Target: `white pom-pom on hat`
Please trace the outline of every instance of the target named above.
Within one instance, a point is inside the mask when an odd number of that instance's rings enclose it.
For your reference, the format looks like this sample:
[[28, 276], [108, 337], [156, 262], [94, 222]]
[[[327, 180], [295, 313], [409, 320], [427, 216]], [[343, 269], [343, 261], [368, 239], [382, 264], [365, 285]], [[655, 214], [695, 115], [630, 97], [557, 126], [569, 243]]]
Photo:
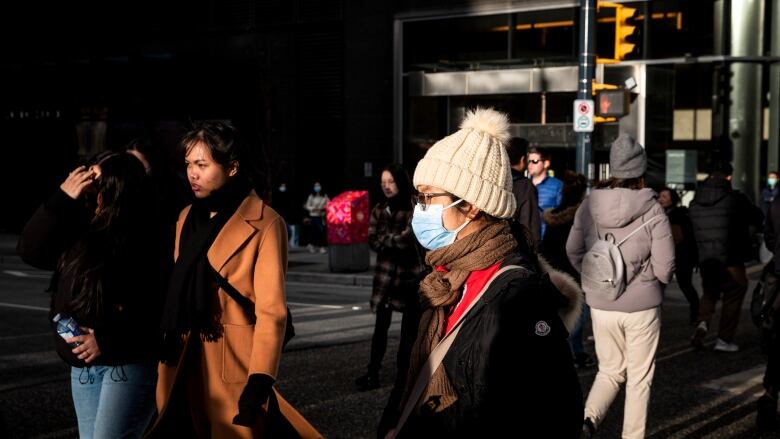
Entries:
[[413, 182], [415, 188], [424, 185], [440, 188], [477, 207], [486, 213], [498, 218], [511, 218], [516, 208], [516, 200], [512, 192], [512, 180], [509, 160], [504, 146], [510, 137], [508, 116], [492, 109], [477, 108], [467, 112], [458, 131], [436, 142], [426, 153], [425, 157], [418, 163], [414, 173]]
[[505, 144], [510, 139], [509, 126], [509, 121], [506, 115], [491, 108], [484, 108], [479, 107], [468, 111], [464, 119], [460, 125], [460, 129], [471, 129], [476, 131], [483, 132]]

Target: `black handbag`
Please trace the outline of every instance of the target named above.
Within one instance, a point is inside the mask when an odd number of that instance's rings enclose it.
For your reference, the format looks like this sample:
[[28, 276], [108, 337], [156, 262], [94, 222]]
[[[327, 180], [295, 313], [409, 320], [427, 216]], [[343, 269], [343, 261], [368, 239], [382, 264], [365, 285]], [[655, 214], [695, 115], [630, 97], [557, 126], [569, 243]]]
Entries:
[[774, 261], [770, 261], [764, 268], [760, 279], [753, 291], [750, 307], [751, 318], [754, 324], [760, 329], [771, 330], [775, 311], [775, 302], [777, 301], [778, 289], [778, 278], [774, 271]]
[[[244, 312], [249, 320], [252, 324], [256, 324], [255, 306], [254, 302], [239, 292], [228, 280], [215, 270], [214, 271], [217, 285], [221, 288], [233, 299], [237, 302]], [[288, 306], [287, 309], [287, 313], [285, 333], [283, 344], [283, 349], [295, 335], [295, 331], [292, 319], [292, 315]]]

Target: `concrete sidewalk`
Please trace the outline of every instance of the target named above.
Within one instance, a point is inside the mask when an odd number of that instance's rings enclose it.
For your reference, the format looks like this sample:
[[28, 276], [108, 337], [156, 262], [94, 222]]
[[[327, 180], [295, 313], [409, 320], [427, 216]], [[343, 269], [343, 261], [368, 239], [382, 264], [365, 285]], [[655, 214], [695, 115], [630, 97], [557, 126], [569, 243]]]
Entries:
[[371, 286], [373, 281], [373, 269], [377, 255], [373, 252], [370, 253], [371, 261], [369, 269], [361, 272], [347, 273], [337, 273], [331, 272], [328, 260], [328, 254], [313, 253], [309, 253], [305, 247], [289, 248], [288, 257], [288, 263], [287, 282], [296, 282], [346, 285], [365, 286]]
[[[328, 259], [328, 254], [310, 253], [303, 247], [289, 248], [288, 257], [288, 266], [287, 281], [307, 283], [365, 286], [371, 286], [373, 278], [373, 268], [376, 257], [375, 253], [371, 252], [371, 264], [369, 269], [365, 271], [352, 273], [335, 273], [330, 270]], [[16, 251], [16, 247], [19, 236], [14, 234], [0, 234], [0, 264], [23, 264]]]

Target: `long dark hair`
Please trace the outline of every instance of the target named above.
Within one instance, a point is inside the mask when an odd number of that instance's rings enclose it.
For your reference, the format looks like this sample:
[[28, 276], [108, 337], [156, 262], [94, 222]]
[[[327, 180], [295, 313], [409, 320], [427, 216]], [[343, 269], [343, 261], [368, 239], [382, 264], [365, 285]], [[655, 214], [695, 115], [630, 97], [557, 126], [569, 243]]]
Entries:
[[103, 310], [103, 298], [106, 277], [116, 267], [122, 264], [117, 262], [121, 257], [140, 253], [131, 249], [147, 241], [139, 238], [153, 230], [146, 226], [156, 219], [157, 214], [152, 191], [143, 165], [134, 157], [125, 153], [109, 156], [99, 163], [102, 175], [96, 185], [99, 202], [99, 208], [91, 222], [87, 231], [75, 245], [61, 257], [58, 268], [63, 278], [72, 279], [70, 287], [73, 298], [67, 310], [83, 319], [82, 324], [101, 319]]
[[405, 168], [400, 164], [396, 163], [392, 163], [383, 168], [383, 172], [387, 170], [392, 176], [398, 189], [398, 193], [387, 201], [392, 204], [399, 210], [409, 210], [413, 209], [413, 206], [411, 198], [413, 193], [412, 182]]

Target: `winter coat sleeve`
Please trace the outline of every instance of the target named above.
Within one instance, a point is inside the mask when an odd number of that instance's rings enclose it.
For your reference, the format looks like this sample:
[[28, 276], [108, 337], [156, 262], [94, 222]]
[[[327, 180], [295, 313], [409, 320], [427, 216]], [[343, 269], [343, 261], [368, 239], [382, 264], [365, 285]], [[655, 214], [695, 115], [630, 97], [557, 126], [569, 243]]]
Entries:
[[405, 211], [403, 212], [397, 212], [395, 220], [399, 221], [402, 216], [405, 220], [406, 227], [398, 233], [394, 233], [389, 227], [384, 227], [384, 233], [378, 233], [375, 239], [379, 248], [384, 249], [390, 249], [403, 250], [414, 247], [416, 239], [411, 228], [411, 221], [412, 211]]
[[24, 227], [17, 246], [17, 250], [23, 261], [30, 265], [41, 269], [52, 270], [56, 268], [57, 261], [62, 253], [75, 243], [78, 238], [88, 226], [88, 216], [80, 201], [71, 198], [59, 189], [39, 207]]
[[764, 225], [764, 215], [761, 209], [753, 204], [744, 194], [740, 193], [738, 205], [738, 211], [740, 215], [745, 215], [748, 224], [753, 227], [760, 228]]
[[515, 220], [529, 229], [532, 237], [534, 246], [538, 249], [541, 239], [540, 233], [541, 227], [541, 218], [539, 214], [539, 206], [537, 189], [533, 184], [530, 179], [523, 177], [513, 183], [513, 190], [516, 200], [517, 206], [514, 218]]
[[585, 231], [583, 228], [583, 212], [588, 212], [588, 201], [586, 198], [582, 203], [576, 212], [573, 225], [566, 243], [566, 252], [570, 262], [575, 269], [579, 272], [581, 271], [582, 260], [586, 251], [585, 244]]
[[661, 212], [660, 206], [658, 206], [659, 212], [655, 213], [662, 217], [655, 222], [651, 230], [651, 244], [650, 261], [654, 274], [659, 281], [665, 284], [670, 283], [675, 266], [675, 248], [668, 217]]
[[377, 204], [372, 211], [369, 219], [368, 234], [368, 241], [370, 249], [376, 252], [380, 252], [383, 248], [381, 244], [381, 236], [384, 232], [382, 229], [383, 225], [381, 223], [381, 212], [382, 206]]

